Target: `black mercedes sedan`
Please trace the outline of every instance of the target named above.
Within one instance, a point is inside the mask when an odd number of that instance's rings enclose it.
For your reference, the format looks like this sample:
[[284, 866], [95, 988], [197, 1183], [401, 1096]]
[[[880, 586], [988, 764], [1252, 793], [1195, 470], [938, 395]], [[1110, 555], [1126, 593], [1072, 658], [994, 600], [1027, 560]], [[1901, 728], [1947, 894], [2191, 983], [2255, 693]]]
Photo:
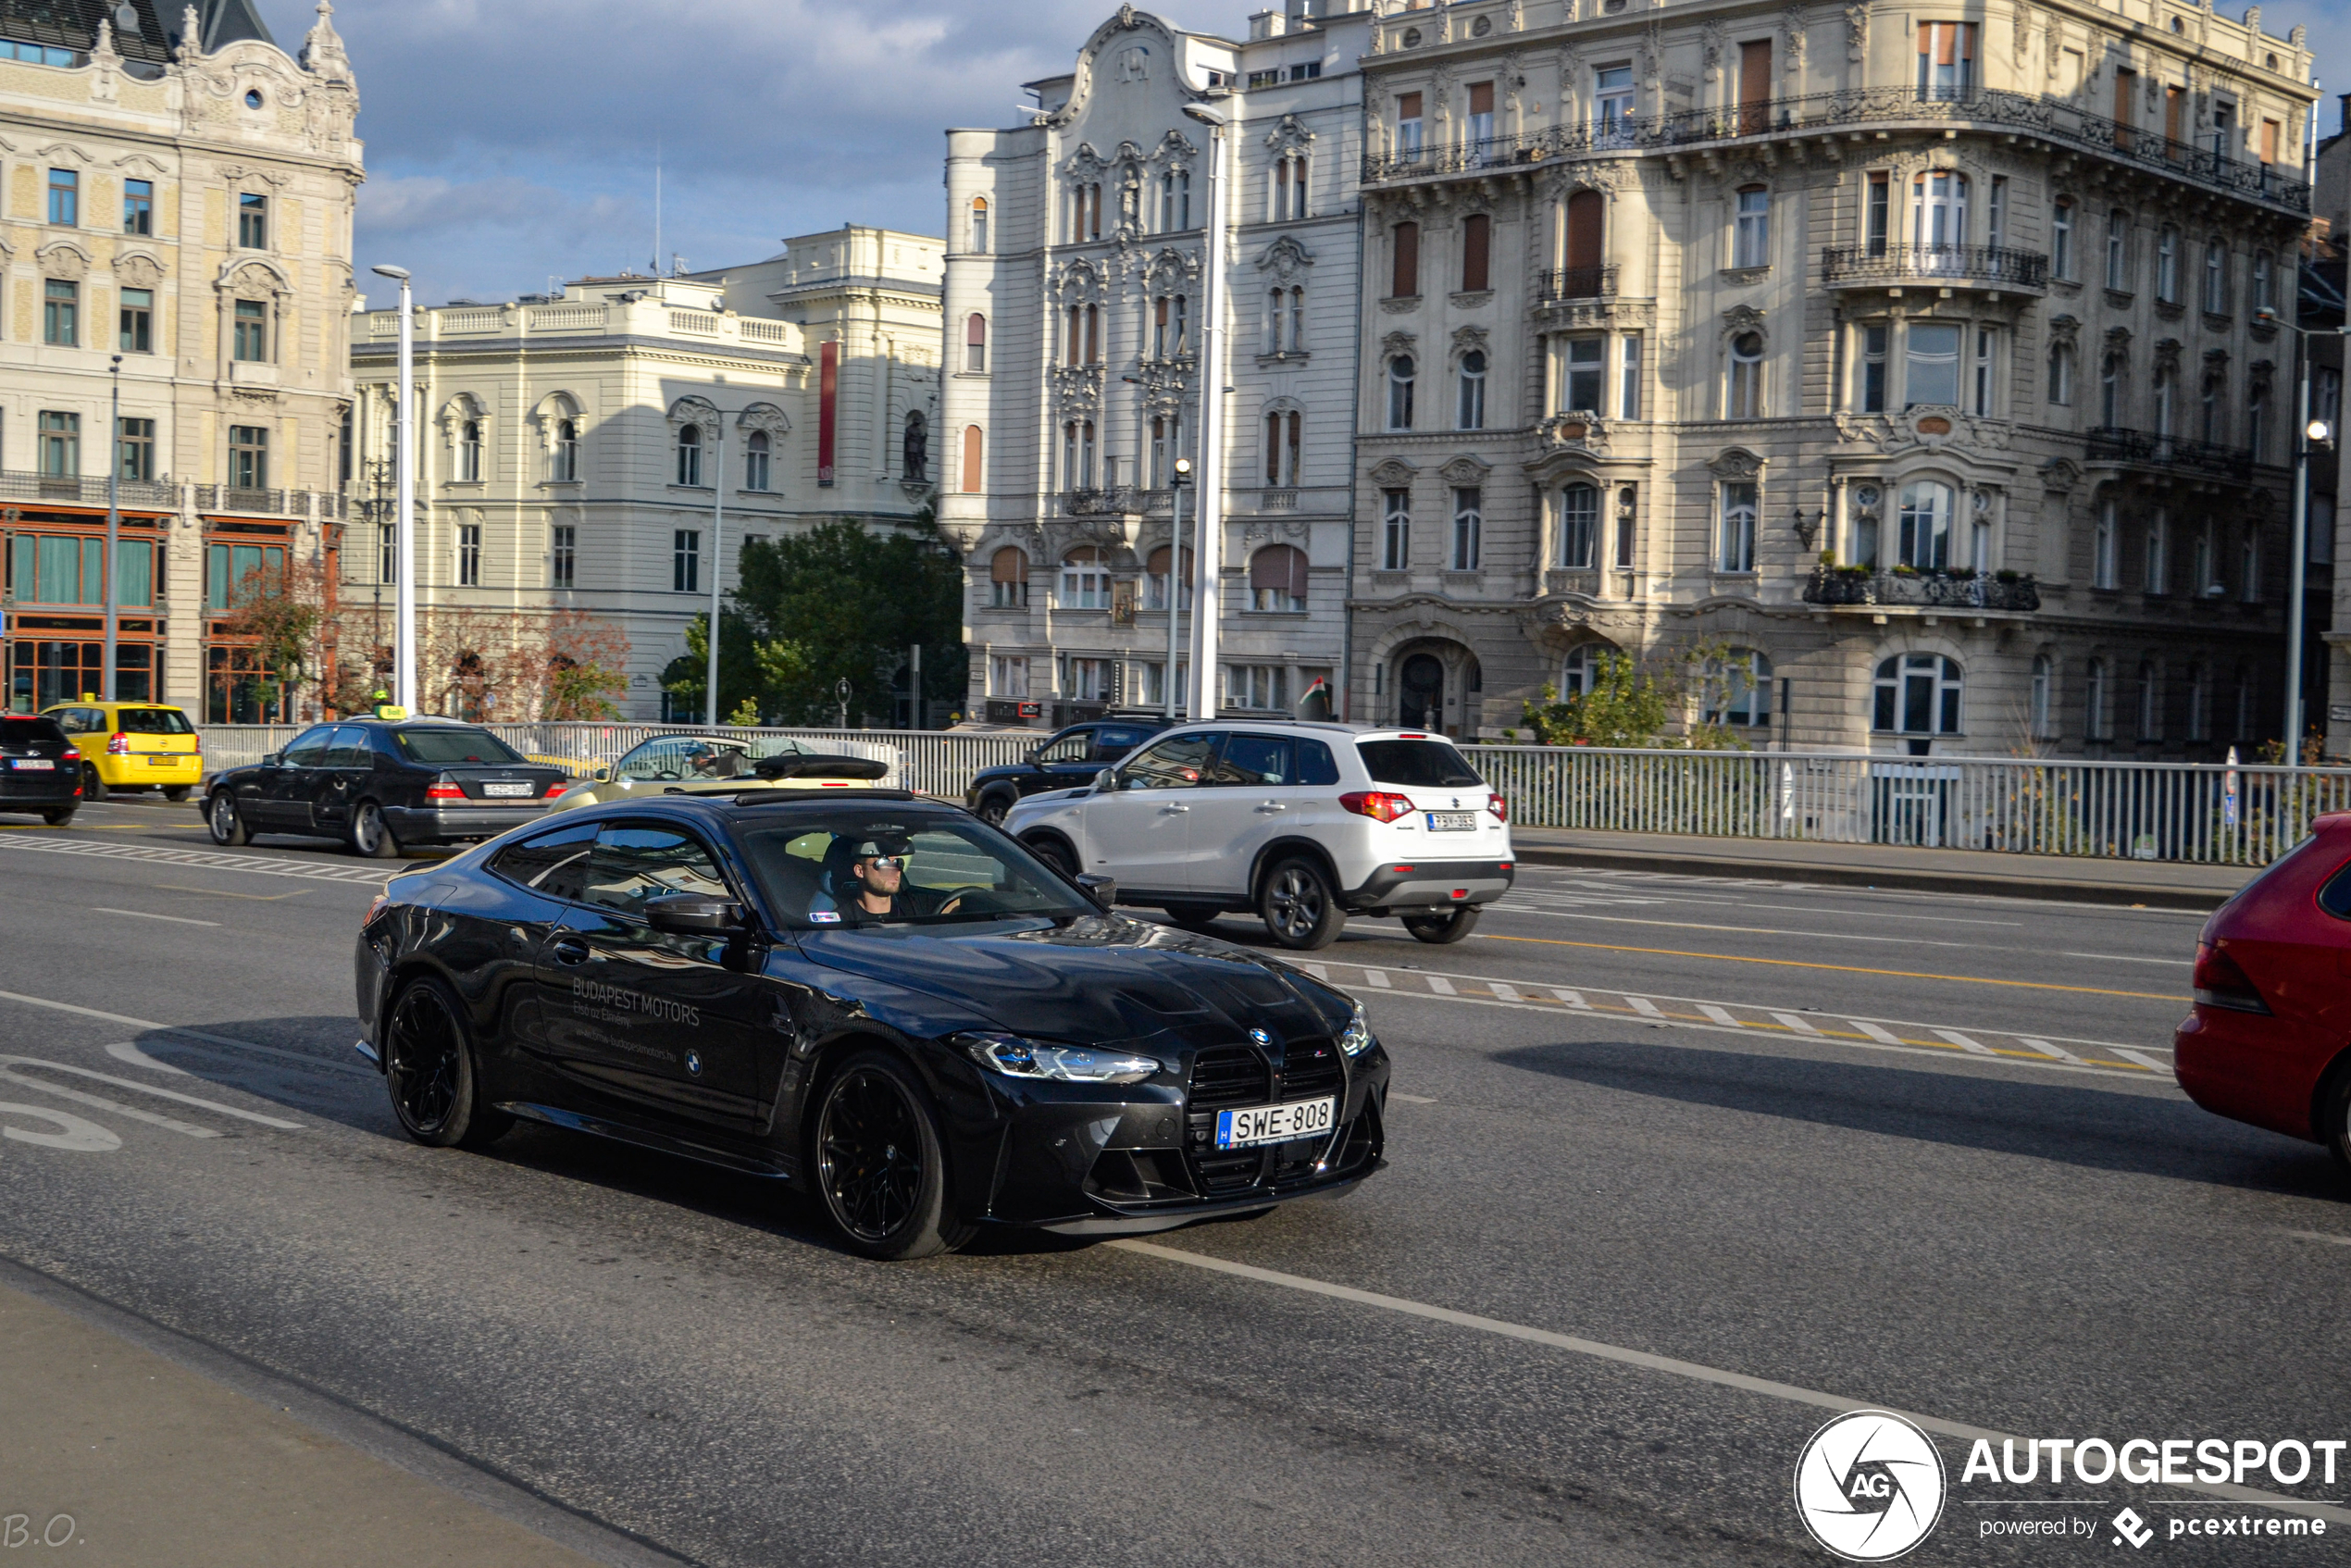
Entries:
[[875, 1259], [912, 1259], [959, 1247], [984, 1226], [1036, 1227], [1077, 1236], [1141, 1233], [1349, 1189], [1381, 1166], [1388, 1059], [1352, 999], [1275, 958], [1111, 912], [1107, 887], [1074, 883], [964, 810], [902, 791], [808, 792], [751, 788], [735, 796], [670, 796], [588, 807], [393, 878], [366, 919], [355, 952], [359, 1051], [384, 1073], [393, 1111], [409, 1136], [427, 1145], [482, 1148], [524, 1117], [778, 1179], [818, 1198], [849, 1247]]
[[221, 772], [205, 786], [205, 820], [213, 840], [223, 846], [243, 845], [255, 834], [283, 833], [339, 839], [359, 855], [396, 859], [412, 848], [489, 839], [544, 814], [570, 779], [564, 769], [527, 759], [482, 727], [442, 719], [354, 719], [314, 727], [258, 764]]

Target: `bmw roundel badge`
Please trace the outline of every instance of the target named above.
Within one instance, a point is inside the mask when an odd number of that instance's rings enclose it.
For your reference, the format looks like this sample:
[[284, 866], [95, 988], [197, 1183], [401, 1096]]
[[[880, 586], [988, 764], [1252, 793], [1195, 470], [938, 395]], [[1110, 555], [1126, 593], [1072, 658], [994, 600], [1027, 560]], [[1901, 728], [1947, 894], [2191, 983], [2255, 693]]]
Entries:
[[703, 1070], [703, 1063], [698, 1052], [689, 1051], [684, 1059], [684, 1064], [690, 1075], [699, 1076]]
[[1250, 1037], [1259, 1046], [1269, 1047], [1273, 1044], [1273, 1039], [1268, 1031], [1261, 1027], [1250, 1028]]

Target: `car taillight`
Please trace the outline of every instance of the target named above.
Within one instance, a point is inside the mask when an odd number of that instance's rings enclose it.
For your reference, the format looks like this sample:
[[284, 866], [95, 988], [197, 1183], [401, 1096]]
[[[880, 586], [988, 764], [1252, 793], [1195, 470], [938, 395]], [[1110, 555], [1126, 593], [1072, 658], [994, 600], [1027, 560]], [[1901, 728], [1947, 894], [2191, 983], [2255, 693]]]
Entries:
[[569, 786], [570, 781], [560, 778], [550, 782], [545, 791], [546, 795], [550, 797], [560, 796]]
[[128, 734], [123, 732], [117, 732], [109, 739], [106, 749], [108, 753], [114, 755], [126, 755], [131, 753], [131, 749]]
[[1379, 791], [1356, 791], [1343, 794], [1338, 802], [1346, 811], [1370, 817], [1384, 823], [1391, 823], [1411, 814], [1414, 808], [1409, 797], [1399, 794]]
[[1508, 819], [1508, 806], [1505, 798], [1497, 793], [1490, 793], [1488, 800], [1488, 809], [1499, 820], [1507, 823]]
[[2268, 1015], [2271, 1011], [2242, 966], [2220, 946], [2199, 941], [2194, 971], [2194, 994], [2196, 1004]]
[[379, 893], [373, 899], [363, 920], [363, 929], [373, 923], [378, 915], [390, 902], [388, 893]]
[[429, 786], [425, 792], [427, 800], [462, 800], [466, 798], [464, 790], [457, 783], [444, 778]]

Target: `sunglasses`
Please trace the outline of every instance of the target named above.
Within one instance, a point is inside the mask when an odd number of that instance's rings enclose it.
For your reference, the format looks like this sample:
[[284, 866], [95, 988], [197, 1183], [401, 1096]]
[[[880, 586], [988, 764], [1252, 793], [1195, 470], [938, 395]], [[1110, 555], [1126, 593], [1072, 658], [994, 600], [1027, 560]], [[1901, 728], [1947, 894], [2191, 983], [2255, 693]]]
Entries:
[[868, 864], [877, 868], [903, 869], [906, 859], [902, 854], [893, 856], [877, 856], [867, 857]]

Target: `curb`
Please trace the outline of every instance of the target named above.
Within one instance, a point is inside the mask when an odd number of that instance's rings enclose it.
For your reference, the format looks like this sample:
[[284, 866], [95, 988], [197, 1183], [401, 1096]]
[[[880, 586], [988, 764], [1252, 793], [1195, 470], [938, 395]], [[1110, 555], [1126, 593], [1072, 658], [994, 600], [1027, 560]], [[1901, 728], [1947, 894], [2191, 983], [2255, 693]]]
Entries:
[[1871, 868], [1715, 859], [1697, 855], [1520, 844], [1514, 845], [1518, 864], [1570, 867], [1645, 870], [1740, 879], [1782, 881], [1916, 891], [1931, 891], [2071, 902], [2202, 912], [2217, 909], [2234, 892], [2171, 887], [2132, 888], [2114, 885], [1952, 872]]

